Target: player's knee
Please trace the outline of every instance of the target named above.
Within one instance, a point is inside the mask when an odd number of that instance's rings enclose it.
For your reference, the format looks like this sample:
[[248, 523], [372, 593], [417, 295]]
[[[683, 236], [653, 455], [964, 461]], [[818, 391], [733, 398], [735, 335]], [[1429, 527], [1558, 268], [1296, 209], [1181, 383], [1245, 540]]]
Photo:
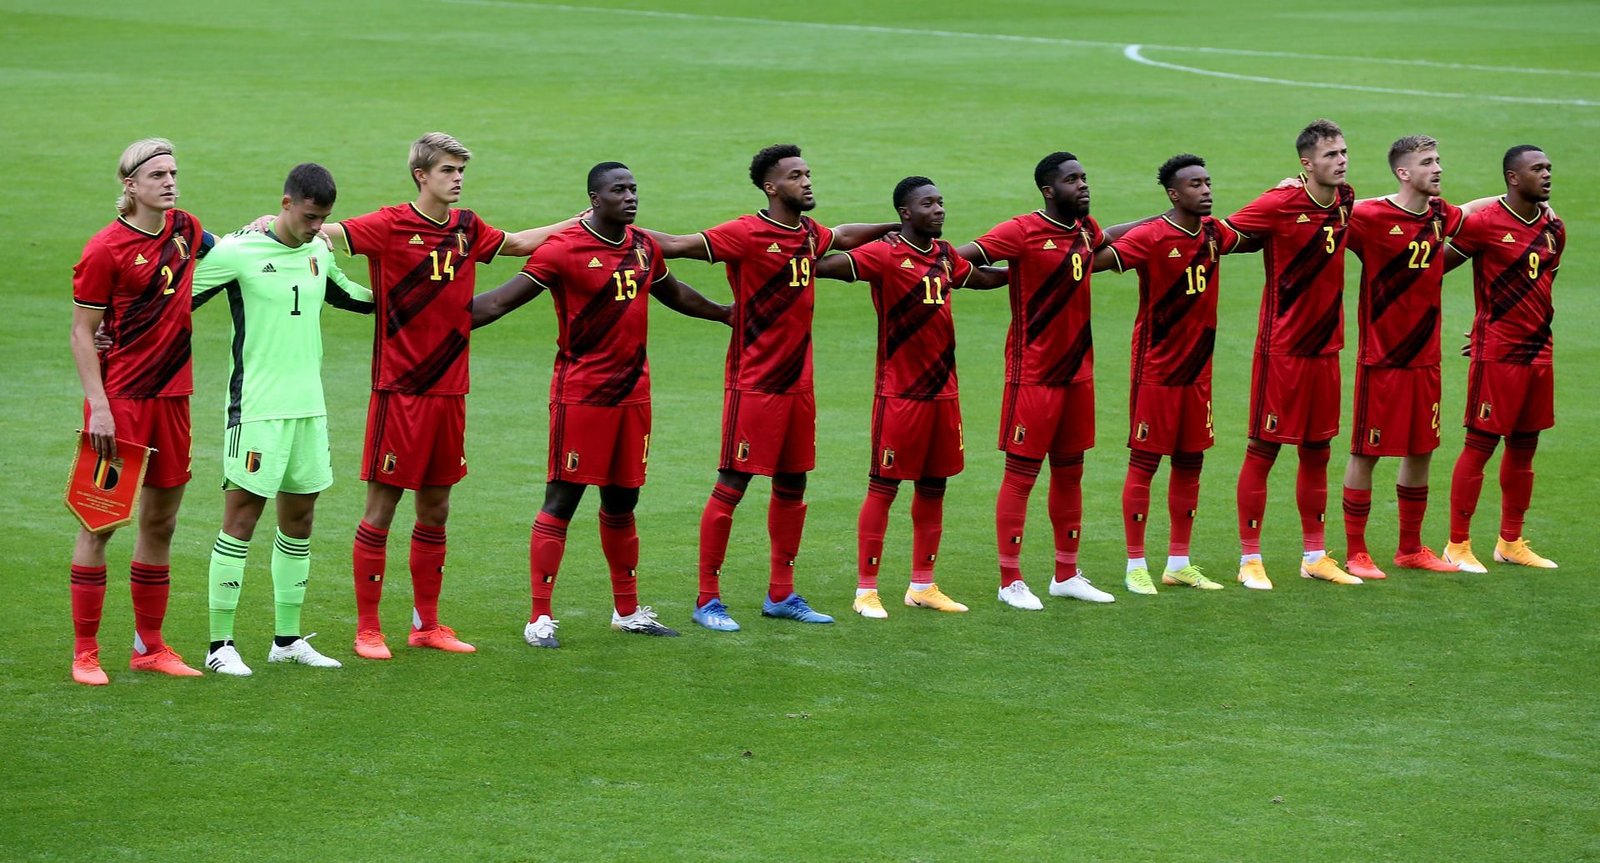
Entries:
[[1530, 432], [1515, 432], [1506, 438], [1507, 449], [1518, 449], [1531, 450], [1537, 447], [1539, 436], [1539, 431]]
[[544, 513], [565, 521], [570, 521], [581, 501], [584, 486], [572, 483], [557, 481], [547, 484], [545, 500], [541, 509]]
[[778, 473], [773, 476], [772, 484], [775, 491], [780, 489], [789, 494], [803, 494], [807, 485], [807, 473]]
[[915, 482], [914, 488], [917, 495], [926, 498], [943, 498], [947, 485], [947, 479], [943, 477], [924, 477]]
[[717, 483], [742, 493], [746, 491], [752, 474], [728, 469], [718, 471]]
[[603, 511], [617, 515], [632, 513], [636, 507], [640, 494], [640, 489], [620, 486], [603, 486], [600, 490], [600, 504]]
[[1179, 470], [1196, 471], [1201, 470], [1204, 460], [1204, 452], [1187, 452], [1181, 451], [1174, 454], [1171, 459], [1172, 467]]

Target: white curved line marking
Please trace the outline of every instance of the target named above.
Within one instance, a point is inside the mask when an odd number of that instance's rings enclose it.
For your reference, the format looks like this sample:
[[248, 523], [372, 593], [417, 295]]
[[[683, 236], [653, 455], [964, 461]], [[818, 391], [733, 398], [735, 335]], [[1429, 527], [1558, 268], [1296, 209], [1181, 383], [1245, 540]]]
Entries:
[[1482, 93], [1458, 93], [1311, 81], [1301, 81], [1218, 71], [1152, 60], [1142, 54], [1143, 45], [1131, 44], [1124, 48], [1123, 53], [1126, 58], [1140, 64], [1187, 73], [1233, 80], [1310, 88], [1343, 90], [1384, 94], [1491, 101], [1508, 103], [1600, 107], [1600, 102], [1578, 99], [1557, 99], [1537, 97], [1521, 97]]

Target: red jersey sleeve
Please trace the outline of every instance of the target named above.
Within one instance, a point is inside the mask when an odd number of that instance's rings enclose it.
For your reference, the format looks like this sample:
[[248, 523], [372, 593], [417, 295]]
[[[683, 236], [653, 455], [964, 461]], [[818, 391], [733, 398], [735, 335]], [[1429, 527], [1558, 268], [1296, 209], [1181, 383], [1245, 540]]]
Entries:
[[1349, 220], [1349, 230], [1347, 236], [1347, 248], [1353, 252], [1359, 257], [1365, 254], [1365, 242], [1367, 233], [1372, 229], [1374, 222], [1372, 215], [1372, 207], [1363, 203], [1359, 203], [1352, 208]]
[[73, 289], [73, 300], [76, 305], [104, 311], [110, 305], [116, 270], [109, 248], [99, 242], [92, 240], [86, 246], [79, 262], [74, 266]]
[[1483, 250], [1484, 239], [1487, 234], [1492, 233], [1493, 227], [1490, 219], [1486, 217], [1489, 209], [1485, 208], [1469, 217], [1464, 218], [1457, 233], [1449, 239], [1449, 243], [1462, 254], [1472, 258]]
[[390, 225], [390, 219], [386, 211], [381, 210], [340, 221], [340, 226], [343, 230], [345, 239], [346, 254], [368, 256], [382, 251], [386, 234]]
[[963, 287], [967, 285], [976, 268], [973, 264], [955, 252], [954, 247], [946, 242], [945, 249], [948, 258], [951, 262], [951, 278], [954, 285]]
[[558, 237], [553, 237], [536, 248], [520, 272], [529, 277], [538, 286], [547, 290], [553, 290], [559, 286], [560, 278], [561, 262], [565, 254], [564, 243], [560, 242]]
[[1278, 214], [1280, 210], [1280, 196], [1268, 191], [1226, 219], [1226, 223], [1237, 231], [1253, 235], [1267, 235], [1277, 223]]
[[1089, 244], [1091, 251], [1107, 244], [1108, 240], [1107, 236], [1097, 220], [1092, 217], [1085, 217], [1087, 223], [1091, 229], [1090, 241]]
[[816, 254], [819, 257], [825, 254], [832, 249], [835, 239], [835, 232], [831, 227], [817, 223], [816, 228], [818, 236], [818, 242]]
[[1150, 239], [1153, 235], [1155, 222], [1149, 222], [1132, 229], [1109, 245], [1115, 257], [1117, 271], [1123, 273], [1136, 269], [1148, 260], [1150, 249]]
[[651, 271], [658, 274], [650, 284], [654, 285], [659, 283], [671, 275], [663, 251], [657, 242], [647, 234], [640, 232], [648, 248], [651, 261]]
[[472, 217], [475, 229], [469, 232], [475, 237], [475, 241], [469, 253], [472, 260], [478, 263], [488, 263], [499, 254], [506, 240], [506, 232], [491, 226], [473, 212]]
[[982, 253], [987, 263], [992, 264], [998, 261], [1011, 259], [1023, 251], [1023, 232], [1019, 222], [1014, 219], [995, 226], [987, 233], [973, 241]]
[[851, 263], [854, 280], [870, 282], [880, 278], [883, 271], [883, 260], [882, 251], [887, 248], [887, 244], [882, 242], [872, 242], [844, 254]]
[[1465, 215], [1462, 209], [1441, 199], [1438, 203], [1443, 216], [1443, 233], [1447, 243], [1464, 227]]
[[748, 249], [750, 233], [748, 227], [740, 220], [732, 220], [700, 233], [708, 250], [710, 262], [723, 262], [742, 258]]
[[1229, 254], [1235, 252], [1243, 239], [1243, 235], [1222, 219], [1213, 219], [1220, 237], [1220, 254]]

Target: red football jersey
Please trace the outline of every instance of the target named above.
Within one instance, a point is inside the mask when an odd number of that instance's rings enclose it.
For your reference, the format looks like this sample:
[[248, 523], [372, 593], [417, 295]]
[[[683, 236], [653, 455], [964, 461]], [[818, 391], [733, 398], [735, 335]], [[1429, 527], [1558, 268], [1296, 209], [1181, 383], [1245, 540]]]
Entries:
[[743, 216], [701, 233], [711, 261], [725, 263], [734, 298], [734, 317], [726, 367], [726, 385], [728, 389], [773, 393], [801, 393], [813, 390], [812, 327], [815, 299], [813, 269], [816, 259], [831, 249], [834, 231], [802, 215], [799, 226], [787, 226], [762, 213]]
[[1452, 243], [1461, 253], [1472, 256], [1476, 312], [1472, 330], [1471, 351], [1472, 359], [1530, 365], [1552, 365], [1553, 280], [1560, 265], [1566, 234], [1563, 223], [1544, 210], [1531, 222], [1524, 220], [1507, 206], [1503, 200], [1472, 213]]
[[848, 253], [853, 279], [868, 280], [878, 319], [878, 339], [875, 392], [878, 396], [925, 400], [957, 398], [958, 394], [955, 360], [955, 335], [951, 303], [953, 288], [964, 286], [975, 269], [945, 241], [936, 239], [928, 249], [919, 249], [904, 239], [895, 245], [880, 239]]
[[1090, 319], [1090, 282], [1094, 250], [1105, 242], [1105, 236], [1097, 222], [1089, 216], [1071, 224], [1059, 223], [1038, 210], [1003, 222], [975, 241], [986, 262], [1010, 261], [1009, 289], [1012, 317], [1006, 344], [1006, 382], [1058, 386], [1092, 380], [1093, 352]]
[[650, 287], [669, 275], [660, 246], [646, 233], [629, 226], [622, 240], [615, 243], [595, 233], [586, 221], [553, 235], [535, 251], [521, 272], [551, 294], [558, 323], [558, 340], [550, 397], [552, 403], [610, 406], [650, 401], [649, 369], [647, 360], [648, 298]]
[[1265, 278], [1256, 349], [1259, 354], [1313, 356], [1338, 353], [1343, 347], [1344, 252], [1354, 193], [1350, 186], [1340, 186], [1334, 199], [1326, 203], [1316, 201], [1305, 188], [1271, 189], [1224, 221], [1237, 232], [1263, 239]]
[[167, 210], [162, 230], [154, 234], [144, 232], [119, 217], [88, 240], [79, 262], [74, 266], [73, 303], [86, 308], [105, 310], [104, 327], [113, 345], [100, 356], [103, 383], [108, 397], [139, 398], [191, 395], [193, 391], [191, 357], [191, 300], [195, 256], [203, 234], [199, 221], [184, 210]]
[[1351, 213], [1348, 244], [1362, 262], [1359, 307], [1358, 363], [1366, 366], [1413, 367], [1437, 366], [1441, 362], [1440, 335], [1443, 247], [1461, 228], [1464, 216], [1460, 209], [1436, 197], [1423, 212], [1411, 212], [1387, 197], [1357, 203]]
[[1198, 230], [1193, 234], [1164, 217], [1136, 226], [1111, 244], [1118, 271], [1138, 270], [1140, 301], [1132, 336], [1131, 381], [1176, 387], [1210, 380], [1217, 325], [1218, 292], [1221, 256], [1235, 250], [1241, 237], [1221, 221], [1205, 215]]
[[451, 209], [445, 222], [435, 222], [407, 202], [341, 222], [349, 254], [368, 257], [371, 286], [376, 298], [375, 331], [372, 372], [373, 390], [418, 394], [459, 395], [469, 392], [468, 347], [476, 264], [492, 261], [505, 241], [505, 233], [486, 224], [470, 210]]

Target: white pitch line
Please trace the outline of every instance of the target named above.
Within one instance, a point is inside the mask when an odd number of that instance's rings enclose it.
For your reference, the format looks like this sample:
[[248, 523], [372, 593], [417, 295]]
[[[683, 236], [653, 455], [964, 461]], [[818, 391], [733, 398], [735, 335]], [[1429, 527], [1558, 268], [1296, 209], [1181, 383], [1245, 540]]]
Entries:
[[1150, 59], [1141, 53], [1145, 46], [1130, 43], [1122, 51], [1126, 58], [1140, 64], [1186, 73], [1240, 81], [1300, 87], [1425, 97], [1492, 101], [1505, 103], [1600, 107], [1600, 102], [1578, 99], [1562, 99], [1510, 96], [1482, 93], [1465, 93], [1443, 92], [1312, 81], [1301, 81], [1233, 73], [1174, 64]]
[[[1127, 43], [1037, 36], [909, 28], [873, 25], [796, 21], [752, 17], [547, 3], [525, 3], [508, 0], [444, 0], [451, 4], [524, 10], [600, 14], [678, 20], [790, 27], [847, 32], [937, 37], [1001, 42], [1115, 49], [1126, 51], [1130, 46], [1155, 50], [1256, 57], [1267, 57], [1351, 63], [1366, 63], [1473, 71], [1600, 78], [1600, 71], [1502, 66], [1435, 61], [1422, 59], [1344, 56], [1199, 46], [1147, 45], [1131, 46]], [[1551, 100], [1551, 104], [1577, 104], [1586, 106], [1595, 104], [1581, 100]], [[1406, 93], [1410, 91], [1395, 90], [1382, 92]]]

